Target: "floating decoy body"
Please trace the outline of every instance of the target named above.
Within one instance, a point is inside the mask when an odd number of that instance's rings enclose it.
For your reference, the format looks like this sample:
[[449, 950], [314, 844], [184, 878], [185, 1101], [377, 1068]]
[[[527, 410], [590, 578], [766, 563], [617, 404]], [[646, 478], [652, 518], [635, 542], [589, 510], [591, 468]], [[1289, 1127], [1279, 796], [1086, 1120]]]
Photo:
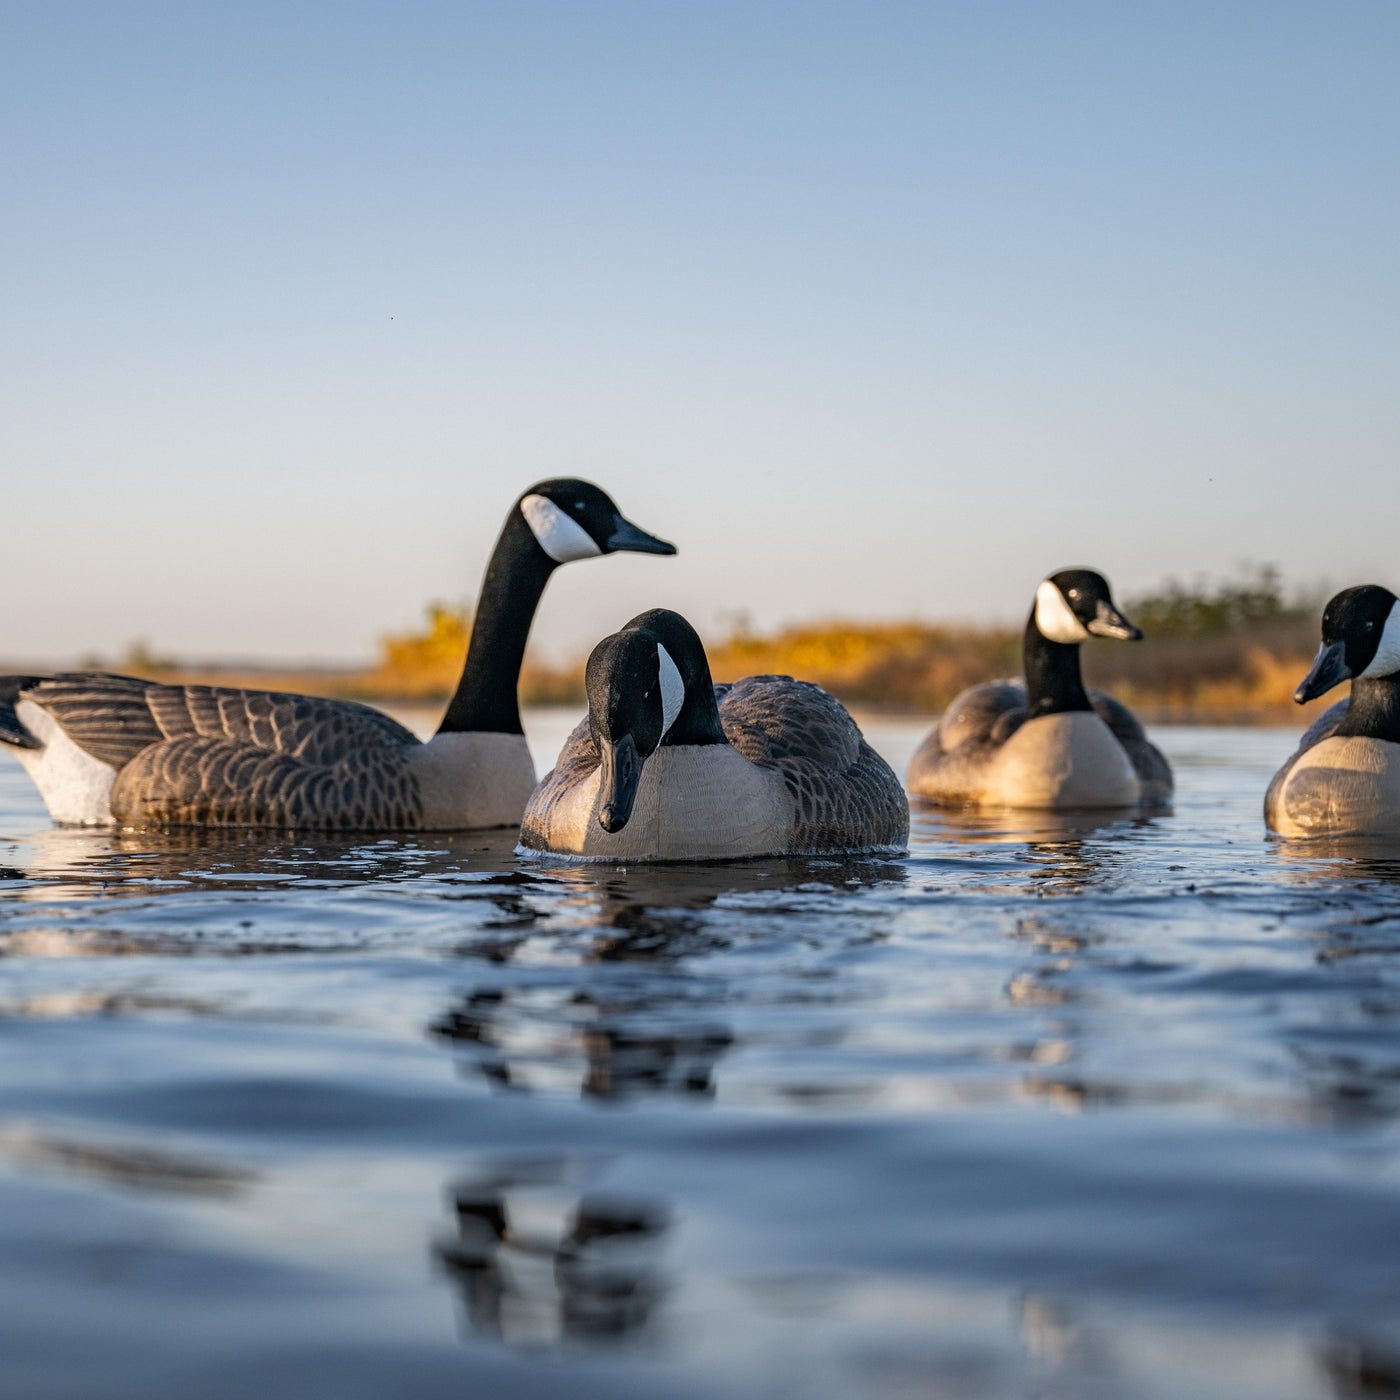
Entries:
[[439, 730], [426, 744], [385, 714], [353, 702], [227, 687], [168, 684], [96, 672], [0, 677], [0, 739], [30, 772], [56, 823], [124, 826], [221, 825], [377, 831], [454, 830], [516, 825], [536, 782], [520, 719], [516, 687], [530, 625], [549, 576], [562, 563], [619, 551], [672, 554], [675, 548], [630, 524], [603, 490], [581, 480], [555, 479], [535, 485], [511, 507], [485, 573], [464, 671]]
[[1162, 805], [1172, 796], [1172, 775], [1166, 759], [1148, 740], [1132, 712], [1111, 697], [1084, 689], [1079, 647], [1090, 635], [1136, 641], [1143, 635], [1114, 606], [1106, 580], [1091, 569], [1070, 569], [1053, 574], [1040, 584], [1023, 636], [1024, 683], [999, 681], [971, 687], [957, 697], [911, 760], [906, 781], [910, 794], [943, 804], [1050, 809], [1109, 808]]
[[866, 743], [846, 709], [820, 687], [783, 676], [753, 676], [729, 685], [714, 685], [701, 641], [683, 617], [664, 609], [645, 612], [596, 646], [586, 666], [589, 711], [530, 800], [521, 828], [521, 852], [610, 861], [708, 860], [793, 854], [891, 853], [905, 849], [908, 832], [908, 804], [893, 770]]
[[1395, 595], [1383, 587], [1368, 585], [1346, 589], [1328, 602], [1322, 621], [1322, 642], [1312, 668], [1294, 694], [1299, 704], [1319, 697], [1347, 678], [1353, 682], [1350, 697], [1331, 706], [1303, 735], [1297, 750], [1273, 778], [1264, 801], [1266, 826], [1284, 836], [1333, 835], [1400, 835], [1400, 608]]

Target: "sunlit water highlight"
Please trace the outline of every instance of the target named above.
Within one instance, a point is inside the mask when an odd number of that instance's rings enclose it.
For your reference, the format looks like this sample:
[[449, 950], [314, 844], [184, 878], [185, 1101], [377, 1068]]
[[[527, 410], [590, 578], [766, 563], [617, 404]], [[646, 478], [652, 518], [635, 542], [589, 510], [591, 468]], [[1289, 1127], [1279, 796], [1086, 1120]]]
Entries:
[[[508, 835], [292, 842], [258, 835], [135, 837], [53, 830], [17, 764], [0, 756], [0, 1386], [4, 1396], [382, 1396], [393, 1394], [875, 1397], [1400, 1395], [1400, 851], [1271, 843], [1261, 831], [1261, 792], [1295, 737], [1282, 731], [1167, 729], [1156, 735], [1178, 771], [1174, 813], [1147, 821], [955, 820], [917, 813], [909, 860], [582, 870], [514, 860]], [[870, 738], [902, 766], [924, 726], [875, 722]], [[539, 713], [530, 736], [546, 766], [573, 716]]]

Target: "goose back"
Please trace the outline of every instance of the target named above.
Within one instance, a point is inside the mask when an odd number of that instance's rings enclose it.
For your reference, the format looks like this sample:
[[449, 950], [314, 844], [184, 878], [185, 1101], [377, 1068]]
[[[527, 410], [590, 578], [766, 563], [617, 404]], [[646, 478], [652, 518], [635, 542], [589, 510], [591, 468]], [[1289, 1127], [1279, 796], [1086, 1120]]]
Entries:
[[793, 850], [802, 852], [841, 849], [901, 849], [907, 843], [909, 822], [908, 802], [890, 766], [872, 749], [843, 705], [821, 687], [785, 676], [761, 675], [716, 688], [722, 727], [731, 746], [751, 763], [778, 772], [793, 802]]

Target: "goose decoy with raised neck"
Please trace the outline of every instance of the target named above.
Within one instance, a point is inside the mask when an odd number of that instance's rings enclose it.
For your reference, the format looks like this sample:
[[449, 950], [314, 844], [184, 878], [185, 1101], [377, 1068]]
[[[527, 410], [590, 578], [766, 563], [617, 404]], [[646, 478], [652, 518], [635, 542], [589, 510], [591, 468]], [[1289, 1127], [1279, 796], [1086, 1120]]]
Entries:
[[1049, 809], [1106, 808], [1161, 805], [1169, 801], [1173, 788], [1170, 766], [1128, 709], [1105, 694], [1084, 689], [1079, 646], [1092, 636], [1138, 641], [1143, 634], [1116, 609], [1104, 576], [1089, 569], [1066, 569], [1050, 575], [1039, 585], [1023, 636], [1024, 682], [997, 681], [973, 687], [958, 695], [911, 760], [906, 785], [912, 795], [948, 805], [978, 805]]
[[1375, 584], [1344, 589], [1327, 603], [1321, 623], [1322, 642], [1311, 669], [1294, 693], [1299, 704], [1318, 698], [1343, 681], [1351, 680], [1351, 695], [1328, 708], [1304, 733], [1297, 749], [1271, 781], [1265, 800], [1265, 824], [1280, 835], [1400, 835], [1400, 607], [1393, 592]]
[[512, 505], [485, 572], [463, 674], [436, 735], [425, 743], [385, 714], [359, 703], [229, 687], [170, 684], [100, 673], [0, 677], [0, 739], [30, 772], [56, 823], [145, 827], [193, 825], [384, 831], [469, 829], [518, 824], [536, 777], [519, 716], [517, 684], [530, 626], [549, 576], [562, 563], [623, 551], [670, 555], [676, 549], [626, 520], [606, 492], [582, 480], [552, 479], [533, 486]]
[[895, 774], [865, 741], [845, 708], [822, 688], [783, 676], [753, 676], [730, 685], [714, 685], [702, 642], [688, 623], [673, 611], [649, 610], [597, 645], [587, 664], [588, 715], [569, 738], [556, 765], [532, 795], [521, 827], [521, 852], [610, 861], [708, 860], [794, 854], [894, 853], [906, 848], [909, 807]]

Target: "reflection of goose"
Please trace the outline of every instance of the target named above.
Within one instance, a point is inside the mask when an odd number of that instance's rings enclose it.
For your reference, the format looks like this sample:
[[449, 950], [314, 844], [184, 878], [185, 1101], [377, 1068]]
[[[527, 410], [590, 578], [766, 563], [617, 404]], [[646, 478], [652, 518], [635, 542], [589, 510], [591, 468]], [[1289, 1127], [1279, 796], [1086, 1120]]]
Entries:
[[537, 1346], [567, 1341], [622, 1342], [644, 1329], [667, 1292], [659, 1256], [670, 1222], [667, 1207], [652, 1199], [591, 1193], [580, 1195], [568, 1186], [568, 1164], [545, 1162], [518, 1165], [458, 1183], [451, 1193], [458, 1235], [437, 1245], [436, 1256], [459, 1288], [472, 1327], [510, 1344]]
[[894, 773], [864, 740], [845, 708], [818, 686], [778, 676], [750, 677], [731, 686], [714, 686], [702, 643], [680, 615], [659, 609], [640, 615], [595, 648], [586, 667], [590, 715], [575, 730], [555, 766], [530, 799], [520, 834], [524, 850], [602, 860], [700, 860], [785, 854], [900, 850], [907, 844], [908, 806]]
[[1107, 582], [1092, 570], [1074, 569], [1057, 572], [1041, 583], [1023, 636], [1025, 683], [994, 682], [970, 688], [957, 697], [911, 761], [907, 786], [912, 795], [943, 803], [1053, 809], [1106, 808], [1164, 804], [1172, 794], [1172, 776], [1166, 759], [1147, 739], [1133, 714], [1109, 696], [1083, 688], [1079, 647], [1090, 635], [1136, 641], [1142, 635], [1113, 605]]
[[621, 985], [597, 996], [568, 982], [556, 987], [486, 987], [463, 997], [429, 1029], [470, 1057], [467, 1063], [495, 1087], [519, 1091], [560, 1091], [590, 1099], [623, 1100], [660, 1095], [682, 1098], [713, 1097], [717, 1064], [733, 1045], [733, 1035], [723, 1023], [704, 1015], [711, 1010], [708, 999], [681, 999], [634, 992]]
[[958, 812], [928, 805], [916, 814], [915, 833], [929, 839], [946, 840], [969, 846], [1027, 846], [1031, 849], [1049, 848], [1059, 845], [1075, 844], [1112, 831], [1126, 831], [1150, 822], [1151, 818], [1135, 812], [1109, 809], [1011, 809]]
[[1346, 589], [1328, 602], [1322, 620], [1322, 643], [1312, 668], [1294, 694], [1298, 704], [1317, 698], [1344, 680], [1352, 679], [1352, 695], [1329, 708], [1303, 735], [1298, 748], [1272, 780], [1265, 799], [1265, 820], [1271, 829], [1285, 836], [1356, 834], [1386, 836], [1400, 835], [1400, 613], [1395, 595], [1383, 587], [1369, 585]]
[[559, 563], [620, 551], [672, 554], [675, 548], [628, 523], [605, 492], [585, 482], [559, 478], [535, 486], [512, 506], [486, 571], [468, 655], [457, 690], [435, 737], [425, 744], [388, 716], [360, 704], [295, 695], [206, 686], [168, 685], [119, 676], [80, 673], [0, 679], [0, 742], [12, 748], [39, 788], [54, 820], [62, 824], [130, 826], [222, 825], [351, 830], [457, 830], [516, 824], [534, 785], [534, 770], [518, 716], [517, 681], [530, 626], [545, 584]]
[[18, 896], [44, 902], [75, 899], [147, 901], [165, 889], [241, 892], [286, 890], [291, 882], [314, 881], [327, 885], [447, 877], [457, 882], [467, 874], [496, 877], [466, 886], [474, 894], [520, 878], [510, 871], [515, 835], [503, 830], [434, 834], [430, 843], [411, 840], [382, 842], [351, 833], [317, 834], [312, 838], [269, 832], [255, 841], [235, 829], [190, 827], [140, 833], [109, 829], [49, 828], [25, 838], [16, 848], [24, 867], [15, 873], [27, 883]]

